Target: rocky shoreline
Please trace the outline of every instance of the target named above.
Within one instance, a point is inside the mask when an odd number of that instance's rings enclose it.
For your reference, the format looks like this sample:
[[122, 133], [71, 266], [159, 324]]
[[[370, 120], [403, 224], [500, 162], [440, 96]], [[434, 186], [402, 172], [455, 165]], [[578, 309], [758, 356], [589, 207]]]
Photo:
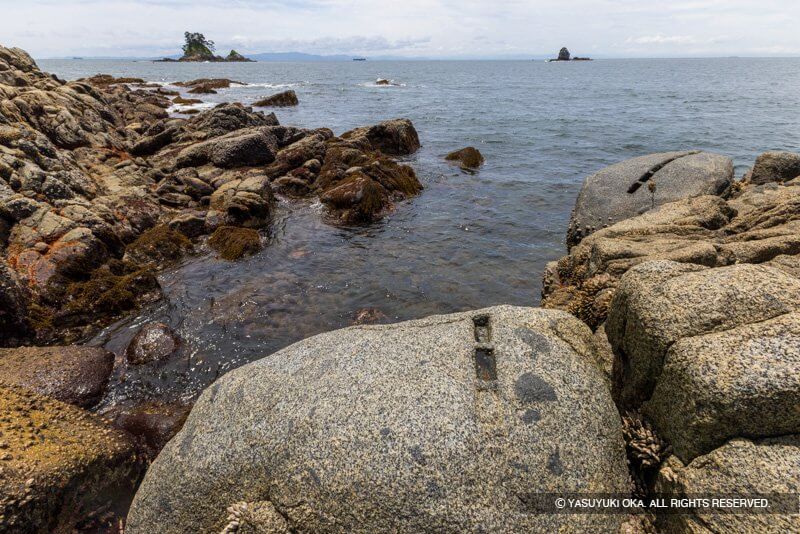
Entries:
[[[539, 508], [537, 494], [569, 493], [634, 495], [783, 494], [800, 492], [800, 225], [800, 155], [782, 152], [763, 153], [743, 180], [735, 180], [729, 157], [694, 151], [646, 155], [604, 169], [585, 180], [567, 235], [568, 255], [549, 265], [543, 281], [541, 309], [504, 306], [389, 325], [359, 326], [315, 336], [226, 374], [206, 390], [193, 408], [152, 403], [98, 416], [91, 414], [116, 363], [112, 354], [78, 344], [101, 326], [160, 297], [157, 271], [207, 249], [230, 261], [260, 248], [259, 229], [268, 227], [276, 196], [318, 198], [331, 225], [356, 225], [378, 219], [423, 189], [412, 167], [396, 160], [420, 148], [412, 122], [400, 118], [337, 135], [327, 128], [309, 130], [280, 125], [276, 117], [230, 102], [182, 119], [166, 112], [179, 96], [136, 80], [100, 76], [68, 83], [42, 72], [23, 50], [0, 48], [0, 337], [0, 531], [124, 529], [129, 532], [448, 531], [559, 531], [648, 532], [791, 531], [800, 529], [797, 514], [561, 514]], [[149, 324], [136, 336], [125, 354], [130, 366], [168, 356], [179, 342], [164, 325]], [[469, 147], [448, 157], [466, 170], [482, 165], [480, 153]], [[195, 80], [208, 90], [227, 81]]]

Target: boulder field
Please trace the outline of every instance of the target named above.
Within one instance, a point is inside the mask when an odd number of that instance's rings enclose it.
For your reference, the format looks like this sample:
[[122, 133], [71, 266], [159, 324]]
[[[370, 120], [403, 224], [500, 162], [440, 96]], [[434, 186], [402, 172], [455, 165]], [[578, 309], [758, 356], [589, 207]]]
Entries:
[[[800, 477], [800, 379], [800, 168], [795, 167], [800, 155], [783, 152], [769, 152], [760, 156], [741, 182], [730, 182], [726, 188], [717, 180], [719, 165], [689, 177], [700, 183], [719, 184], [718, 195], [698, 195], [698, 188], [689, 188], [684, 198], [652, 206], [643, 213], [596, 230], [573, 244], [567, 256], [549, 265], [543, 281], [543, 307], [567, 310], [587, 323], [606, 346], [604, 367], [612, 382], [612, 396], [624, 417], [631, 470], [640, 493], [662, 492], [680, 495], [708, 495], [797, 494]], [[712, 532], [735, 531], [791, 532], [800, 530], [798, 515], [781, 514], [718, 515], [699, 510], [689, 514], [655, 516], [655, 528], [665, 532]], [[583, 190], [602, 191], [596, 176], [610, 175], [652, 156], [645, 156], [600, 172], [587, 180]], [[625, 193], [615, 189], [606, 189], [608, 197]], [[584, 207], [579, 201], [573, 220]]]
[[[763, 153], [741, 181], [734, 180], [731, 159], [699, 150], [647, 155], [610, 166], [585, 179], [566, 238], [569, 253], [549, 265], [543, 278], [542, 309], [503, 306], [388, 325], [360, 325], [312, 337], [224, 375], [204, 392], [194, 407], [162, 403], [116, 407], [103, 419], [88, 412], [102, 397], [115, 362], [105, 350], [69, 344], [126, 312], [159, 298], [158, 270], [208, 248], [230, 261], [261, 248], [259, 229], [269, 224], [276, 195], [319, 199], [331, 224], [364, 224], [375, 220], [423, 189], [413, 169], [399, 160], [420, 148], [418, 134], [409, 120], [397, 119], [343, 133], [281, 126], [276, 117], [230, 102], [187, 118], [170, 117], [171, 93], [138, 80], [98, 76], [69, 83], [42, 72], [23, 50], [0, 47], [0, 341], [0, 532], [111, 531], [144, 532], [657, 532], [800, 531], [798, 514], [712, 514], [699, 509], [685, 514], [567, 514], [541, 509], [541, 494], [695, 495], [797, 494], [800, 485], [800, 155], [784, 152]], [[118, 365], [148, 365], [171, 356], [182, 341], [164, 324], [145, 324]], [[189, 82], [205, 91], [232, 81], [206, 79]], [[155, 457], [134, 497], [146, 462]]]
[[[327, 219], [334, 224], [365, 224], [387, 215], [395, 203], [421, 192], [422, 186], [412, 168], [392, 158], [411, 154], [421, 146], [413, 124], [401, 118], [335, 136], [329, 128], [310, 130], [280, 125], [274, 114], [264, 114], [235, 103], [225, 103], [187, 119], [171, 117], [167, 111], [176, 92], [146, 84], [143, 80], [100, 75], [68, 83], [39, 70], [28, 54], [17, 48], [0, 48], [0, 320], [0, 346], [77, 340], [123, 313], [160, 297], [154, 271], [190, 253], [220, 226], [262, 228], [269, 223], [276, 194], [318, 197], [327, 209]], [[181, 83], [185, 87], [211, 90], [237, 83], [226, 79], [199, 79]]]
[[[671, 200], [638, 207], [621, 220], [582, 237], [562, 260], [551, 264], [543, 280], [543, 306], [568, 311], [570, 315], [541, 309], [500, 307], [385, 326], [359, 326], [310, 338], [228, 374], [204, 392], [184, 426], [149, 468], [129, 514], [129, 532], [149, 532], [165, 521], [179, 531], [264, 532], [359, 531], [524, 532], [537, 531], [659, 532], [798, 531], [797, 514], [713, 514], [699, 509], [676, 515], [654, 511], [644, 515], [543, 513], [532, 506], [537, 494], [552, 492], [614, 492], [641, 497], [667, 492], [675, 497], [796, 494], [800, 477], [800, 372], [800, 243], [796, 223], [800, 216], [800, 178], [787, 178], [785, 168], [763, 157], [744, 181], [732, 181], [730, 160], [698, 151], [640, 157], [588, 178], [585, 187], [612, 197], [630, 193], [617, 187], [617, 170], [649, 168], [649, 178], [671, 186]], [[598, 175], [608, 177], [609, 184], [598, 184]]]
[[[325, 128], [310, 130], [280, 125], [275, 115], [258, 112], [237, 103], [226, 103], [186, 118], [172, 117], [167, 110], [177, 103], [192, 103], [178, 93], [137, 79], [100, 75], [68, 82], [40, 70], [32, 58], [20, 48], [0, 48], [0, 391], [0, 531], [117, 531], [141, 473], [142, 457], [153, 457], [184, 421], [187, 406], [154, 404], [116, 407], [105, 420], [88, 414], [104, 396], [112, 370], [168, 359], [180, 341], [158, 324], [141, 331], [121, 362], [101, 349], [72, 345], [123, 315], [160, 298], [157, 270], [183, 261], [188, 254], [218, 250], [223, 258], [233, 259], [259, 250], [261, 238], [259, 230], [269, 225], [277, 195], [319, 198], [324, 203], [326, 222], [337, 225], [370, 223], [390, 213], [394, 205], [423, 190], [413, 168], [394, 159], [412, 154], [421, 146], [413, 124], [402, 118], [338, 135]], [[190, 91], [211, 92], [237, 82], [220, 79], [198, 79], [182, 84]]]

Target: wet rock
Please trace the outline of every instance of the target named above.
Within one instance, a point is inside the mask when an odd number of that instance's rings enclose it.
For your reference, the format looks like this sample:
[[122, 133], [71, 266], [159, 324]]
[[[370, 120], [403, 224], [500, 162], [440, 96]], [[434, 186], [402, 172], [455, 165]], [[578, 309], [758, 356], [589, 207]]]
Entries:
[[800, 154], [790, 152], [770, 151], [762, 154], [758, 156], [749, 178], [751, 183], [758, 184], [762, 184], [774, 182], [781, 183], [789, 181], [800, 176]]
[[366, 308], [359, 310], [355, 313], [351, 324], [356, 325], [380, 323], [386, 321], [388, 318], [382, 311], [376, 308]]
[[418, 135], [411, 121], [407, 119], [396, 119], [382, 122], [376, 125], [358, 128], [342, 134], [342, 139], [358, 142], [365, 141], [375, 150], [379, 150], [385, 154], [395, 156], [412, 154], [420, 148]]
[[184, 98], [180, 96], [177, 96], [171, 100], [173, 103], [179, 105], [189, 105], [200, 104], [204, 102], [200, 99], [192, 98]]
[[358, 224], [371, 222], [379, 219], [393, 209], [395, 201], [409, 198], [419, 193], [423, 189], [413, 169], [380, 155], [369, 154], [344, 144], [335, 144], [331, 143], [326, 151], [324, 163], [314, 184], [315, 188], [321, 192], [320, 200], [328, 209], [334, 220], [346, 224]]
[[355, 224], [369, 222], [379, 219], [388, 207], [387, 197], [379, 184], [361, 172], [354, 172], [335, 186], [330, 188], [320, 197], [320, 201], [336, 213], [342, 221], [348, 224]]
[[27, 301], [25, 293], [16, 276], [4, 263], [0, 262], [0, 336], [10, 344], [15, 338], [23, 338], [30, 329], [27, 318]]
[[444, 158], [450, 162], [455, 163], [465, 169], [477, 169], [484, 163], [484, 159], [479, 150], [473, 147], [467, 147], [450, 153]]
[[66, 403], [86, 408], [93, 406], [100, 400], [105, 391], [108, 380], [113, 368], [114, 355], [101, 348], [81, 346], [55, 346], [51, 347], [23, 347], [11, 349], [0, 349], [0, 382], [19, 386]]
[[[800, 491], [800, 435], [791, 435], [782, 437], [759, 440], [734, 439], [717, 449], [686, 464], [673, 455], [665, 462], [658, 473], [656, 491], [677, 497], [690, 498], [694, 496], [740, 496], [744, 497], [769, 496], [770, 506], [780, 505], [780, 494], [783, 498], [783, 505], [797, 506], [795, 495]], [[657, 525], [662, 532], [793, 532], [800, 529], [800, 520], [796, 513], [761, 513], [752, 509], [739, 511], [746, 513], [710, 513], [697, 509], [685, 514], [664, 514], [658, 518]]]
[[573, 211], [567, 235], [567, 244], [572, 247], [590, 234], [598, 230], [653, 209], [666, 203], [685, 198], [707, 195], [721, 195], [727, 191], [733, 181], [733, 165], [730, 158], [706, 152], [669, 152], [633, 158], [608, 167], [586, 178]]
[[105, 415], [113, 421], [113, 425], [135, 437], [139, 443], [140, 447], [151, 460], [155, 458], [160, 451], [166, 444], [182, 427], [189, 413], [191, 407], [181, 404], [167, 404], [159, 402], [149, 402], [133, 407], [125, 407], [116, 409]]
[[180, 339], [166, 324], [155, 322], [144, 324], [127, 346], [125, 353], [126, 359], [130, 365], [139, 365], [166, 360], [176, 352], [180, 346]]
[[109, 427], [98, 418], [79, 408], [15, 387], [0, 386], [0, 438], [4, 445], [0, 462], [0, 532], [71, 532], [91, 511], [114, 505], [117, 497], [131, 494], [142, 467], [136, 457], [133, 443], [127, 435]]
[[179, 434], [169, 442], [149, 469], [131, 507], [126, 531], [137, 534], [167, 523], [179, 531], [219, 531], [227, 526], [230, 506], [240, 503], [254, 512], [243, 527], [262, 530], [471, 531], [482, 529], [495, 532], [579, 530], [610, 531], [618, 529], [624, 517], [617, 515], [531, 513], [537, 491], [625, 492], [628, 485], [619, 417], [590, 351], [591, 335], [586, 327], [564, 313], [512, 307], [500, 307], [385, 326], [354, 327], [310, 338], [257, 362], [229, 372], [203, 393]]
[[203, 84], [195, 86], [188, 90], [188, 93], [193, 94], [217, 94], [217, 91], [210, 85]]
[[291, 197], [303, 197], [308, 195], [312, 190], [312, 184], [307, 180], [293, 176], [284, 176], [274, 180], [273, 185], [276, 192]]
[[287, 107], [296, 106], [300, 103], [294, 90], [287, 90], [257, 101], [253, 105], [257, 107]]
[[557, 59], [559, 61], [569, 61], [571, 57], [571, 55], [569, 51], [566, 47], [562, 47], [560, 51], [559, 52]]
[[133, 242], [126, 247], [124, 260], [130, 262], [141, 265], [153, 264], [159, 266], [165, 266], [177, 262], [187, 253], [191, 252], [193, 248], [190, 240], [183, 234], [164, 225], [159, 225], [145, 232]]
[[190, 87], [205, 86], [212, 89], [229, 88], [231, 84], [240, 85], [248, 85], [245, 83], [223, 78], [202, 78], [187, 81], [177, 82], [174, 85], [181, 87]]
[[[119, 313], [129, 311], [158, 300], [161, 296], [161, 290], [151, 265], [141, 266], [117, 260], [91, 271], [88, 280], [70, 283], [58, 301], [60, 306], [51, 312], [51, 317], [44, 316], [45, 321], [68, 327], [90, 324], [106, 324]], [[80, 331], [77, 336], [81, 337], [86, 334]]]
[[264, 165], [274, 161], [278, 148], [276, 139], [268, 128], [247, 128], [249, 129], [238, 130], [211, 140], [193, 145], [181, 151], [176, 160], [176, 167], [195, 167], [209, 163], [220, 168], [227, 168]]
[[221, 258], [231, 261], [239, 259], [247, 255], [251, 255], [257, 253], [261, 248], [261, 238], [257, 231], [250, 228], [243, 228], [228, 226], [221, 226], [215, 230], [208, 242], [209, 246], [214, 250], [218, 252]]

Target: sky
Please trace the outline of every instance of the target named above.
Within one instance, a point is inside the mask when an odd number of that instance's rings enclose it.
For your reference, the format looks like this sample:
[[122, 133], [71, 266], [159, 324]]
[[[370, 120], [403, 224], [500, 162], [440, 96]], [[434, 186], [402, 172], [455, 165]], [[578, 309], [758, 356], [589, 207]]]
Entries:
[[225, 54], [232, 48], [244, 53], [279, 52], [362, 55], [367, 57], [460, 58], [523, 58], [553, 55], [564, 45], [576, 56], [608, 57], [800, 56], [800, 0], [391, 0], [162, 0], [0, 0], [0, 45], [21, 47], [37, 58], [80, 56], [153, 57], [178, 53], [185, 31], [201, 32], [217, 43], [217, 52]]

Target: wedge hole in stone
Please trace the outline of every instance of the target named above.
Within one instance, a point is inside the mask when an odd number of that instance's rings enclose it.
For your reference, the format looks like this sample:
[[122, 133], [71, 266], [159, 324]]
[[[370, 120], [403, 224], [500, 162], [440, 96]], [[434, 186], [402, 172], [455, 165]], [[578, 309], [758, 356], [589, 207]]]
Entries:
[[479, 343], [489, 343], [491, 340], [491, 328], [489, 315], [483, 314], [474, 316], [473, 319], [475, 341]]
[[497, 373], [496, 360], [493, 347], [484, 346], [480, 346], [475, 348], [475, 366], [477, 378], [482, 381], [493, 381], [497, 379]]

